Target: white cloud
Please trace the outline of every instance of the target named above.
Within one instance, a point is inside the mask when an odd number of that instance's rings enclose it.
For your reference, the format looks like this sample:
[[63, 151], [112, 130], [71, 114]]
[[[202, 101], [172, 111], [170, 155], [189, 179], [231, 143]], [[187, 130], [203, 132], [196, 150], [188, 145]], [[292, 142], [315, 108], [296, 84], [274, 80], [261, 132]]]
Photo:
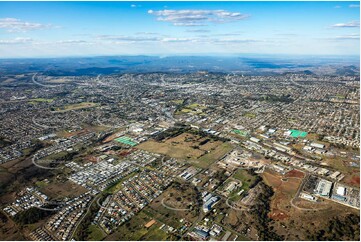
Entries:
[[210, 31], [211, 30], [201, 29], [187, 29], [186, 32], [193, 33], [209, 33]]
[[334, 8], [338, 9], [342, 7], [338, 5], [334, 7]]
[[350, 34], [348, 35], [336, 36], [335, 39], [344, 40], [359, 40], [360, 38], [359, 34]]
[[54, 43], [61, 44], [82, 44], [89, 43], [88, 41], [82, 40], [59, 40], [61, 41], [57, 41]]
[[169, 22], [176, 26], [204, 26], [210, 23], [223, 23], [237, 21], [242, 20], [249, 17], [249, 15], [236, 12], [231, 12], [223, 10], [159, 10], [161, 11], [148, 10], [148, 13], [157, 16], [157, 21]]
[[24, 44], [33, 42], [33, 39], [29, 38], [26, 38], [18, 37], [14, 39], [12, 39], [0, 40], [0, 45], [5, 45], [20, 44]]
[[134, 42], [144, 42], [155, 41], [159, 41], [160, 39], [160, 38], [153, 36], [131, 36], [113, 35], [101, 35], [97, 36], [97, 39], [104, 40], [115, 41]]
[[133, 4], [129, 5], [133, 8], [137, 8], [142, 6], [141, 5]]
[[229, 43], [238, 44], [252, 43], [265, 42], [269, 42], [269, 41], [253, 39], [245, 39], [229, 38], [222, 38], [220, 39], [213, 39], [212, 42], [214, 43], [221, 44], [225, 44]]
[[332, 27], [341, 28], [357, 27], [360, 27], [360, 22], [358, 21], [350, 21], [352, 22], [344, 23], [339, 23], [332, 25]]
[[160, 41], [165, 42], [197, 42], [197, 39], [193, 38], [164, 38]]
[[352, 4], [348, 6], [351, 8], [358, 8], [361, 6], [358, 4]]
[[0, 20], [0, 29], [5, 29], [9, 32], [25, 32], [35, 30], [39, 30], [49, 28], [52, 26], [48, 24], [49, 25], [38, 23], [34, 23], [23, 21], [19, 19], [13, 18], [3, 18], [1, 19]]

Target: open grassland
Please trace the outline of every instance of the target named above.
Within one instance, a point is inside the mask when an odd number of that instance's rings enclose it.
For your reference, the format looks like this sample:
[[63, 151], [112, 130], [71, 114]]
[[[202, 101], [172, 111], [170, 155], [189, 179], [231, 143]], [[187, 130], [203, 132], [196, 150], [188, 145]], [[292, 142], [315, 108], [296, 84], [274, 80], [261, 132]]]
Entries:
[[[144, 211], [146, 213], [154, 218], [175, 228], [182, 226], [180, 220], [184, 219], [190, 222], [194, 222], [199, 216], [199, 212], [196, 210], [200, 208], [198, 204], [198, 200], [200, 199], [195, 191], [193, 186], [186, 184], [171, 186], [163, 193], [150, 204]], [[178, 210], [169, 209], [174, 208]]]
[[93, 224], [89, 226], [88, 229], [90, 233], [89, 236], [89, 240], [92, 241], [99, 241], [105, 238], [107, 234], [100, 228], [97, 225]]
[[199, 114], [203, 114], [203, 110], [207, 108], [203, 105], [197, 103], [193, 103], [186, 106], [184, 106], [174, 114], [178, 115], [185, 114], [189, 113], [199, 115]]
[[239, 169], [233, 174], [233, 178], [238, 180], [242, 182], [242, 189], [245, 189], [243, 190], [247, 191], [249, 190], [249, 186], [253, 184], [256, 180], [256, 176], [254, 176], [248, 173], [248, 171], [246, 170]]
[[170, 240], [171, 235], [158, 228], [163, 224], [157, 221], [154, 225], [148, 228], [144, 226], [153, 219], [142, 211], [134, 216], [127, 222], [122, 225], [112, 234], [106, 237], [105, 240], [112, 241], [139, 241], [143, 240], [158, 241]]
[[62, 107], [56, 107], [54, 111], [60, 112], [64, 112], [73, 110], [77, 110], [87, 108], [91, 108], [99, 105], [97, 103], [87, 102], [81, 102], [83, 103], [79, 103], [66, 105]]
[[65, 181], [67, 182], [51, 182], [47, 184], [40, 182], [37, 184], [39, 187], [41, 192], [42, 192], [50, 197], [55, 199], [65, 197], [74, 197], [86, 192], [87, 190], [81, 186], [78, 185], [70, 181]]
[[203, 168], [216, 161], [222, 157], [228, 152], [232, 149], [231, 145], [227, 143], [220, 141], [216, 141], [211, 138], [205, 137], [200, 137], [200, 136], [188, 133], [183, 133], [175, 137], [168, 139], [162, 142], [159, 142], [152, 140], [139, 144], [137, 148], [145, 150], [156, 153], [167, 155], [174, 158], [186, 160], [190, 161], [196, 166]]
[[54, 101], [54, 99], [38, 98], [34, 99], [29, 99], [28, 103], [32, 104], [43, 103], [50, 103]]

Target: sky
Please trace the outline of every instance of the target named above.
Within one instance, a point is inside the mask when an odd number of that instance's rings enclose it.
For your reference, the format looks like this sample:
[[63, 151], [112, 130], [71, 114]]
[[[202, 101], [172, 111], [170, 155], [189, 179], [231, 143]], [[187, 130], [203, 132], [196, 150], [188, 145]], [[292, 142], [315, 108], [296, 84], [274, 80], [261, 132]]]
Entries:
[[311, 55], [360, 55], [360, 9], [359, 2], [197, 2], [132, 2], [0, 2], [0, 58], [43, 57], [91, 56], [108, 55], [157, 55], [161, 56], [184, 55], [231, 55], [254, 54]]

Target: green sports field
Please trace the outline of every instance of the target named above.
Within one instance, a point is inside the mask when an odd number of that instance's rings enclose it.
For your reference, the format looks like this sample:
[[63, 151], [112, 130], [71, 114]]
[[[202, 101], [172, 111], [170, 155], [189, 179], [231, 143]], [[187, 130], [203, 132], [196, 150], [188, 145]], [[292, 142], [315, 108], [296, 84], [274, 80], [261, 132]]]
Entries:
[[115, 141], [128, 145], [133, 146], [137, 145], [137, 143], [133, 142], [132, 139], [126, 136], [121, 136], [123, 137], [116, 138]]
[[304, 138], [306, 137], [308, 133], [303, 131], [297, 130], [290, 130], [291, 132], [291, 137], [295, 138], [302, 137], [300, 138]]
[[236, 134], [243, 136], [247, 136], [248, 134], [248, 132], [239, 130], [237, 129], [231, 131], [234, 132]]

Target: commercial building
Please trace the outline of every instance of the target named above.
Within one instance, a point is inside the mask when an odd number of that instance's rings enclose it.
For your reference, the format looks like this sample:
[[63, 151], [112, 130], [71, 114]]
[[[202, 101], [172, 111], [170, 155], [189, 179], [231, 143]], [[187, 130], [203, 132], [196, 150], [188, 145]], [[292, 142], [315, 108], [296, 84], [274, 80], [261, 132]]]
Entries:
[[330, 196], [330, 194], [332, 186], [333, 183], [324, 179], [320, 179], [320, 180], [317, 185], [315, 192], [318, 195], [328, 197]]

